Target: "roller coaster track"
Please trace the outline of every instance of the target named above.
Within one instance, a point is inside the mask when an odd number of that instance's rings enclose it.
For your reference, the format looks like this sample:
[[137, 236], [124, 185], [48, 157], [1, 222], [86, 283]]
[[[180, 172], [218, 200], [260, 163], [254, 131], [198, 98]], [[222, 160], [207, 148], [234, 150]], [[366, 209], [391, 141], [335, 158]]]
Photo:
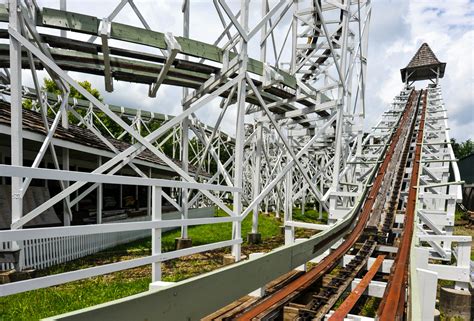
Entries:
[[379, 309], [380, 320], [384, 321], [395, 320], [400, 320], [404, 317], [405, 311], [405, 301], [406, 295], [404, 290], [407, 286], [408, 274], [409, 257], [414, 227], [415, 212], [417, 192], [416, 186], [418, 185], [421, 156], [421, 147], [423, 139], [427, 101], [427, 94], [425, 91], [424, 95], [419, 94], [422, 102], [421, 118], [418, 127], [416, 142], [415, 153], [410, 181], [408, 198], [407, 202], [405, 220], [403, 233], [401, 237], [399, 248], [395, 261], [395, 267], [390, 277], [387, 289]]
[[[407, 84], [374, 130], [366, 136], [357, 126], [364, 116], [364, 85], [368, 21], [371, 13], [370, 1], [310, 1], [308, 9], [299, 7], [300, 1], [278, 1], [271, 10], [265, 2], [261, 22], [248, 31], [249, 1], [242, 0], [240, 13], [234, 14], [224, 0], [215, 0], [215, 5], [225, 29], [221, 36], [229, 34], [229, 42], [223, 48], [189, 38], [189, 30], [180, 38], [146, 28], [135, 27], [88, 15], [49, 8], [38, 8], [35, 2], [10, 1], [17, 9], [0, 4], [0, 22], [9, 23], [8, 28], [0, 29], [0, 39], [11, 41], [0, 45], [0, 68], [10, 68], [13, 72], [0, 74], [0, 96], [9, 95], [12, 141], [16, 148], [10, 165], [0, 165], [1, 174], [12, 179], [12, 205], [12, 229], [0, 232], [0, 241], [13, 243], [41, 238], [90, 235], [95, 233], [150, 229], [154, 241], [161, 240], [161, 227], [180, 227], [184, 238], [190, 225], [230, 223], [233, 231], [231, 240], [162, 253], [160, 242], [154, 242], [149, 257], [29, 280], [0, 286], [0, 295], [8, 295], [151, 264], [153, 282], [161, 282], [161, 263], [182, 256], [231, 246], [233, 258], [240, 262], [242, 237], [241, 222], [253, 212], [252, 233], [257, 232], [259, 211], [263, 202], [270, 198], [279, 216], [279, 205], [284, 202], [285, 245], [257, 258], [237, 263], [183, 282], [54, 319], [76, 320], [131, 319], [195, 320], [201, 318], [286, 273], [331, 250], [315, 267], [298, 277], [285, 277], [285, 285], [273, 288], [271, 293], [232, 315], [233, 320], [272, 320], [284, 313], [285, 306], [296, 307], [296, 320], [322, 320], [373, 256], [377, 256], [377, 267], [388, 257], [379, 253], [381, 246], [397, 248], [394, 263], [378, 313], [380, 320], [401, 320], [410, 313], [406, 297], [414, 292], [408, 281], [414, 234], [427, 226], [437, 229], [430, 221], [420, 224], [416, 206], [421, 182], [431, 191], [448, 185], [421, 165], [427, 146], [423, 146], [426, 125], [436, 131], [429, 114], [442, 112], [437, 96], [431, 99], [429, 93], [438, 90], [437, 86], [417, 91]], [[53, 145], [54, 130], [49, 125], [58, 125], [62, 109], [96, 110], [105, 114], [131, 137], [133, 143], [123, 151], [113, 150], [113, 157], [90, 173], [80, 173], [68, 170], [27, 167], [22, 164], [22, 99], [31, 99], [57, 107], [55, 122], [43, 118], [47, 136], [40, 152]], [[67, 208], [68, 196], [86, 184], [120, 184], [124, 182], [150, 187], [152, 198], [152, 221], [102, 226], [76, 226], [23, 230], [22, 226], [46, 209], [64, 200]], [[182, 113], [174, 116], [103, 104], [86, 92], [64, 71], [74, 71], [104, 77], [106, 91], [113, 91], [113, 80], [150, 85], [148, 95], [154, 98], [161, 83], [183, 88]], [[287, 12], [291, 12], [293, 40], [290, 67], [283, 69], [275, 48], [275, 65], [268, 64], [263, 46], [260, 60], [249, 58], [247, 50], [249, 39], [261, 31], [263, 44]], [[23, 186], [23, 179], [66, 180], [75, 184], [62, 186], [62, 192], [22, 217], [22, 202], [14, 191]], [[115, 175], [143, 150], [149, 150], [177, 174], [178, 180], [157, 180], [130, 165], [141, 178]], [[189, 175], [188, 150], [191, 129], [207, 145], [200, 164], [211, 153], [218, 165], [217, 173], [209, 179]], [[199, 220], [187, 218], [188, 192], [195, 190], [230, 216]], [[291, 216], [295, 202], [306, 203], [305, 194], [330, 214], [327, 225], [296, 222]], [[62, 89], [61, 96], [42, 92], [36, 80], [35, 90], [22, 85], [21, 69], [45, 70]], [[181, 131], [181, 165], [164, 155], [154, 144], [168, 130]], [[181, 196], [181, 202], [172, 200], [183, 216], [174, 222], [163, 222], [161, 215], [161, 199], [168, 196], [161, 187], [174, 188]], [[201, 123], [195, 113], [216, 98], [221, 98], [219, 119], [214, 128]], [[133, 117], [161, 120], [160, 127], [145, 137], [126, 122]], [[224, 165], [210, 144], [216, 134], [230, 142], [235, 153]], [[235, 104], [237, 111], [235, 136], [218, 132], [227, 107]], [[403, 188], [407, 171], [411, 176], [408, 183], [408, 199], [405, 203], [403, 230], [394, 227], [399, 208], [404, 202]], [[451, 241], [439, 241], [429, 232], [426, 239], [448, 260], [451, 256]], [[349, 296], [331, 320], [341, 320], [360, 298], [359, 294]], [[301, 243], [295, 243], [295, 227], [323, 230]], [[102, 44], [65, 37], [64, 31], [100, 38]], [[71, 99], [68, 90], [71, 85], [87, 99]], [[366, 288], [378, 270], [372, 268], [362, 282]], [[355, 254], [344, 268], [335, 269], [345, 255]], [[232, 196], [233, 205], [231, 209], [219, 198], [226, 194]], [[245, 115], [255, 114], [254, 124], [245, 123]], [[319, 285], [322, 278], [331, 274], [330, 283]], [[420, 179], [423, 174], [430, 176], [431, 185]], [[126, 45], [143, 46], [148, 50], [130, 49]], [[61, 31], [61, 36], [49, 34], [43, 30]], [[294, 303], [303, 297], [308, 298], [302, 305]], [[64, 111], [63, 124], [67, 129], [67, 115]], [[230, 21], [226, 27], [223, 11]], [[271, 145], [272, 151], [261, 150]], [[237, 21], [239, 14], [247, 17]], [[444, 146], [447, 142], [433, 142]], [[355, 22], [358, 28], [349, 27]]]
[[[417, 96], [422, 94], [412, 91], [402, 116], [399, 121], [398, 127], [391, 140], [390, 145], [384, 155], [382, 164], [379, 167], [369, 192], [358, 214], [352, 218], [354, 221], [357, 217], [357, 223], [347, 236], [343, 243], [322, 260], [318, 265], [302, 276], [289, 284], [277, 292], [259, 302], [237, 317], [237, 320], [250, 320], [256, 317], [260, 318], [274, 310], [279, 309], [301, 291], [307, 288], [313, 284], [335, 266], [340, 259], [354, 246], [356, 242], [364, 233], [368, 221], [371, 215], [378, 195], [383, 184], [393, 184], [390, 180], [384, 180], [387, 170], [392, 158], [397, 159], [394, 152], [401, 139], [401, 135], [404, 129], [411, 126], [414, 117], [417, 117], [418, 101]], [[412, 233], [412, 229], [407, 229], [403, 234]], [[413, 175], [412, 182], [416, 182], [418, 177]], [[420, 123], [419, 136], [422, 130], [423, 123]], [[372, 251], [366, 251], [365, 255], [369, 257]], [[400, 261], [402, 265], [406, 267], [406, 261]], [[410, 140], [407, 140], [406, 144], [411, 144]], [[410, 246], [404, 243], [403, 246]]]

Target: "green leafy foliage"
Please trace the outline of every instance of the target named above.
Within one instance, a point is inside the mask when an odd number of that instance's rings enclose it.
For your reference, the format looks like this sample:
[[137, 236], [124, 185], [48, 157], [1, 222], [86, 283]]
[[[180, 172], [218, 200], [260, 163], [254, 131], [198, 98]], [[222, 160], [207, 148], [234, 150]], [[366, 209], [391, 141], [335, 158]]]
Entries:
[[[95, 109], [94, 112], [93, 122], [96, 128], [106, 137], [119, 137], [124, 130], [114, 121], [103, 112]], [[171, 129], [165, 133], [157, 141], [164, 154], [170, 157], [179, 158], [179, 150], [172, 150], [175, 148], [171, 137], [172, 131]], [[189, 140], [189, 159], [192, 160], [200, 156], [199, 151], [202, 151], [205, 147], [201, 141], [195, 136], [191, 136]], [[157, 119], [153, 119], [144, 122], [140, 127], [141, 135], [145, 137], [148, 133], [146, 127], [151, 132], [159, 128], [163, 122]], [[44, 78], [43, 83], [43, 90], [54, 95], [60, 95], [63, 93], [54, 80], [48, 78]], [[214, 174], [217, 170], [217, 161], [212, 157], [206, 158], [199, 173], [209, 172]], [[231, 157], [229, 150], [231, 150], [220, 144], [218, 149], [215, 145], [214, 150], [223, 164]], [[100, 101], [103, 99], [99, 91], [95, 87], [94, 89], [88, 80], [77, 82], [91, 94]], [[84, 96], [73, 87], [70, 87], [70, 91], [69, 98], [87, 100]], [[30, 110], [34, 109], [36, 102], [30, 99], [23, 99], [23, 107]], [[68, 112], [68, 119], [71, 124], [79, 125], [80, 121], [72, 112]], [[130, 143], [134, 142], [130, 134], [125, 134], [120, 140]], [[84, 118], [87, 112], [85, 109], [75, 108], [76, 112]], [[130, 126], [132, 123], [132, 118], [123, 115], [122, 120]], [[50, 109], [48, 109], [48, 117], [55, 118], [55, 113]], [[85, 127], [85, 125], [80, 126]]]
[[451, 141], [454, 154], [457, 159], [460, 159], [474, 153], [474, 142], [470, 139], [467, 140], [463, 142], [459, 143], [453, 138], [452, 137]]
[[372, 297], [368, 297], [366, 301], [364, 303], [361, 309], [360, 315], [370, 317], [375, 317], [376, 315], [377, 309], [381, 301], [381, 299], [380, 298]]

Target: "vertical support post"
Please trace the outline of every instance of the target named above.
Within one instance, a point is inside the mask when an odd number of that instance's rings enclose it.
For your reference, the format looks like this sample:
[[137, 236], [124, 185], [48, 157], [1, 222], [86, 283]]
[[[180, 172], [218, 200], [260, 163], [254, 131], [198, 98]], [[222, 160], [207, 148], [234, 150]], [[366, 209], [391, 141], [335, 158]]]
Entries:
[[343, 82], [346, 77], [346, 65], [348, 50], [347, 51], [348, 25], [349, 21], [348, 16], [350, 3], [348, 0], [345, 10], [342, 10], [342, 44], [340, 58], [340, 70], [342, 79], [339, 79], [338, 102], [338, 114], [336, 123], [335, 152], [334, 157], [332, 185], [332, 190], [337, 192], [339, 185], [339, 178], [342, 155], [343, 141], [344, 113], [346, 89], [345, 84]]
[[[70, 209], [67, 208], [70, 201], [70, 197], [69, 195], [64, 199], [63, 204], [63, 222], [64, 226], [70, 226], [71, 224]], [[69, 149], [67, 148], [63, 148], [62, 151], [63, 153], [62, 158], [63, 166], [63, 170], [69, 170], [70, 168], [70, 164]], [[65, 114], [65, 110], [62, 115], [63, 117], [62, 121], [64, 122], [62, 124], [65, 129], [69, 128], [68, 127], [67, 113], [65, 118], [64, 116]], [[64, 186], [65, 190], [69, 185], [69, 181], [63, 181]]]
[[[257, 122], [256, 127], [257, 132], [256, 137], [255, 163], [254, 165], [255, 167], [253, 179], [253, 197], [257, 198], [260, 192], [261, 178], [261, 167], [262, 145], [262, 138], [263, 130], [261, 122]], [[256, 244], [261, 242], [261, 234], [258, 233], [258, 224], [260, 204], [256, 203], [253, 209], [252, 222], [252, 226], [251, 233], [247, 237], [248, 243]]]
[[122, 208], [123, 208], [123, 186], [121, 183], [119, 186], [119, 207]]
[[305, 209], [306, 197], [305, 192], [306, 194], [306, 190], [303, 185], [302, 197], [301, 206], [301, 215], [305, 216]]
[[[236, 135], [235, 156], [234, 186], [243, 190], [243, 173], [245, 128], [245, 110], [246, 84], [246, 77], [242, 77], [238, 84], [237, 105]], [[242, 36], [240, 43], [240, 64], [239, 75], [244, 75], [247, 71], [248, 56], [247, 53], [247, 42]], [[248, 26], [249, 4], [249, 0], [241, 0], [241, 11], [240, 22], [246, 33]], [[233, 209], [235, 216], [241, 216], [242, 212], [242, 196], [243, 192], [233, 192]], [[235, 240], [241, 238], [241, 221], [234, 221], [233, 224], [232, 238]], [[234, 257], [236, 262], [241, 260], [241, 244], [236, 244], [232, 246], [232, 254]]]
[[[471, 262], [470, 258], [471, 252], [471, 242], [458, 242], [457, 251], [457, 266], [459, 267], [463, 267], [469, 270]], [[458, 290], [462, 290], [469, 291], [469, 282], [456, 281], [455, 285], [455, 289]]]
[[[67, 0], [60, 0], [60, 10], [62, 11], [66, 11], [67, 9]], [[60, 32], [60, 36], [64, 38], [67, 37], [67, 31], [65, 30], [61, 30]]]
[[285, 241], [285, 245], [294, 243], [294, 226], [287, 226], [287, 221], [292, 221], [292, 209], [293, 205], [292, 200], [292, 181], [293, 169], [290, 169], [287, 174], [285, 181], [285, 198], [284, 221]]
[[[96, 223], [98, 224], [102, 224], [103, 200], [103, 185], [102, 183], [98, 183], [97, 189], [97, 193], [96, 206], [97, 206], [96, 213]], [[98, 156], [98, 166], [99, 168], [102, 164], [102, 157], [100, 156]]]
[[[147, 188], [147, 214], [149, 217], [152, 213], [152, 188], [153, 187], [149, 186]], [[150, 166], [149, 170], [149, 174], [148, 177], [151, 178], [152, 178], [152, 169]]]
[[[75, 207], [76, 212], [77, 211], [79, 211], [79, 203], [81, 202], [77, 202], [74, 207]], [[75, 194], [75, 198], [77, 198], [79, 195], [79, 190], [76, 190]], [[79, 166], [75, 165], [74, 167], [75, 171], [79, 171]], [[47, 188], [47, 182], [45, 181], [46, 184], [45, 184]], [[45, 167], [47, 167], [46, 165], [46, 161], [45, 163]]]
[[[292, 219], [293, 202], [292, 198], [293, 198], [292, 192], [293, 184], [293, 167], [288, 172], [285, 181], [285, 190], [284, 223], [285, 241], [285, 245], [294, 243], [295, 238], [294, 235], [294, 226], [287, 226], [287, 221], [291, 221]], [[291, 156], [289, 152], [287, 152], [287, 162], [291, 161]], [[291, 141], [289, 138], [288, 140], [291, 148]]]
[[417, 295], [419, 296], [420, 302], [421, 304], [419, 308], [421, 313], [422, 320], [434, 320], [434, 315], [436, 299], [438, 277], [437, 273], [425, 269], [417, 268], [416, 270], [418, 281], [418, 288], [414, 291], [418, 291]]
[[[10, 60], [11, 101], [11, 165], [16, 166], [23, 166], [22, 116], [22, 86], [21, 63], [21, 45], [14, 37], [10, 36], [10, 44], [9, 48]], [[13, 223], [19, 220], [23, 214], [23, 202], [21, 189], [23, 177], [12, 177], [11, 195], [12, 199], [12, 205], [11, 222]], [[9, 0], [9, 27], [20, 33], [21, 31], [19, 15], [20, 7], [17, 0]], [[20, 249], [20, 259], [14, 268], [21, 271], [24, 253], [21, 250], [21, 242], [12, 242], [12, 249]]]
[[[152, 186], [152, 221], [162, 221], [162, 188], [157, 186]], [[152, 255], [157, 255], [161, 254], [161, 228], [153, 228], [152, 231]], [[161, 281], [161, 263], [160, 261], [152, 263], [152, 282]]]
[[[70, 226], [71, 222], [70, 209], [67, 208], [70, 201], [70, 196], [68, 195], [63, 202], [63, 222], [64, 226]], [[62, 156], [63, 170], [69, 170], [70, 166], [70, 162], [69, 149], [64, 147], [62, 150], [63, 154]], [[68, 117], [66, 109], [66, 105], [64, 105], [64, 110], [62, 110], [61, 123], [62, 121], [62, 127], [67, 130], [69, 127]], [[67, 0], [60, 0], [60, 10], [65, 11], [67, 10]], [[60, 30], [60, 37], [67, 38], [67, 30]], [[65, 189], [69, 187], [69, 181], [63, 181], [64, 187]], [[65, 95], [64, 98], [67, 99], [68, 95]]]
[[297, 16], [296, 16], [298, 12], [298, 1], [300, 0], [294, 0], [293, 5], [292, 29], [292, 55], [291, 60], [290, 73], [294, 75], [296, 71], [297, 50], [297, 42], [298, 36], [297, 31], [298, 23]]
[[[365, 89], [367, 70], [368, 45], [369, 39], [369, 28], [371, 16], [371, 12], [372, 12], [368, 6], [370, 6], [370, 3], [368, 3], [366, 9], [367, 15], [366, 24], [364, 28], [364, 31], [362, 35], [362, 39], [360, 39], [361, 43], [361, 55], [360, 59], [361, 65], [361, 88], [360, 88], [362, 107], [363, 111], [362, 112], [362, 117], [365, 118]], [[359, 30], [361, 30], [361, 24], [362, 22], [359, 18]], [[360, 10], [360, 3], [359, 6], [359, 17], [361, 13]]]
[[[262, 142], [263, 127], [262, 123], [257, 120], [256, 127], [257, 134], [256, 135], [255, 166], [253, 181], [253, 197], [257, 198], [260, 192], [261, 178], [261, 166], [262, 148], [263, 140]], [[258, 232], [258, 218], [260, 205], [258, 202], [253, 209], [252, 223], [252, 227], [251, 234], [248, 235], [247, 239], [249, 243], [260, 243], [261, 239], [261, 235]], [[266, 48], [267, 42], [265, 36], [267, 29], [267, 22], [262, 27], [261, 32], [261, 36], [260, 59], [262, 62], [266, 61]], [[264, 0], [262, 3], [262, 19], [268, 12], [268, 3]], [[266, 75], [262, 75], [262, 81], [265, 76]]]
[[[260, 56], [260, 61], [264, 62], [266, 61], [267, 41], [265, 37], [265, 36], [267, 32], [267, 23], [266, 23], [262, 26], [261, 31], [261, 35]], [[269, 10], [268, 3], [266, 0], [261, 0], [262, 6], [262, 19], [265, 17]], [[262, 74], [262, 82], [263, 80], [264, 74], [263, 76]]]
[[[181, 145], [182, 167], [183, 171], [187, 173], [189, 168], [189, 118], [185, 117], [182, 122]], [[183, 4], [182, 13], [183, 11], [183, 37], [189, 38], [189, 30], [190, 8], [190, 4], [189, 0], [185, 0]], [[182, 189], [181, 198], [182, 214], [181, 216], [183, 220], [188, 218], [188, 196], [189, 190], [185, 188]], [[188, 239], [188, 226], [181, 226], [181, 239]], [[183, 88], [183, 99], [187, 96], [188, 92], [188, 88]], [[189, 61], [189, 57], [185, 56], [184, 59]], [[187, 107], [183, 106], [183, 111]]]
[[[258, 121], [257, 125], [256, 144], [256, 156], [255, 165], [254, 180], [253, 182], [254, 186], [253, 193], [255, 198], [257, 198], [260, 192], [261, 178], [261, 166], [262, 144], [262, 123]], [[257, 203], [254, 208], [253, 211], [252, 229], [252, 233], [258, 233], [258, 224], [259, 204]]]
[[[323, 211], [322, 200], [318, 201], [318, 210], [319, 214], [318, 219], [321, 221], [323, 217]], [[320, 182], [320, 191], [323, 191], [324, 185], [323, 177], [322, 173], [319, 174], [321, 175]]]

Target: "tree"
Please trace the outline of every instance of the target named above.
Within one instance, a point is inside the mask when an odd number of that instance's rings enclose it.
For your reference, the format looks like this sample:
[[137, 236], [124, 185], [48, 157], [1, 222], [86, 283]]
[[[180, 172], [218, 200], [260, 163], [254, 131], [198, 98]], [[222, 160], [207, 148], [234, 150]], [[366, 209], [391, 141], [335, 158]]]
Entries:
[[[93, 119], [95, 125], [104, 136], [110, 136], [109, 131], [115, 138], [122, 132], [122, 128], [111, 119], [104, 113], [100, 111], [96, 110], [95, 113], [98, 117]], [[43, 88], [45, 91], [59, 95], [62, 93], [60, 89], [57, 86], [56, 82], [48, 78], [44, 78], [44, 83]], [[89, 81], [85, 80], [86, 81], [80, 81], [77, 83], [85, 89], [96, 98], [101, 101], [103, 100], [100, 93], [97, 89], [92, 87], [92, 85]], [[85, 100], [87, 99], [78, 91], [74, 87], [70, 86], [70, 91], [69, 98], [73, 98]], [[73, 124], [79, 124], [80, 120], [76, 118], [73, 114], [69, 112], [68, 115], [69, 122]], [[78, 114], [84, 117], [86, 115], [86, 111], [81, 109], [77, 109]], [[130, 141], [130, 137], [125, 137], [125, 141]], [[105, 124], [105, 129], [104, 127], [101, 123]]]
[[457, 143], [455, 139], [453, 138], [452, 137], [451, 141], [454, 154], [457, 159], [460, 159], [474, 153], [474, 142], [470, 139], [460, 143]]
[[[48, 92], [53, 93], [59, 95], [61, 94], [61, 90], [57, 87], [56, 82], [51, 79], [47, 78], [44, 78], [44, 83], [43, 88]], [[80, 85], [96, 98], [101, 101], [102, 101], [102, 99], [98, 90], [92, 87], [91, 83], [89, 81], [86, 80], [78, 83]], [[69, 97], [71, 98], [82, 99], [86, 99], [82, 94], [77, 91], [74, 87], [70, 86], [70, 93]]]
[[[96, 127], [105, 137], [110, 136], [110, 132], [116, 138], [123, 132], [123, 128], [101, 111], [95, 110], [96, 117], [92, 118]], [[161, 137], [157, 142], [161, 147], [165, 155], [172, 157], [174, 148], [172, 139], [168, 139], [165, 143], [161, 142], [172, 133], [172, 128], [165, 133]], [[44, 78], [43, 90], [56, 95], [61, 95], [62, 92], [53, 80], [48, 78]], [[194, 159], [195, 151], [205, 148], [196, 136], [189, 140], [189, 160]], [[95, 87], [94, 89], [88, 80], [77, 83], [102, 102], [102, 98], [100, 93]], [[205, 172], [209, 166], [211, 173], [217, 172], [217, 163], [211, 156], [210, 163], [206, 159], [201, 170]], [[155, 119], [152, 119], [146, 122], [146, 125], [151, 132], [159, 128], [163, 122]], [[222, 145], [220, 147], [220, 159], [223, 164], [231, 157]], [[88, 100], [73, 87], [70, 87], [70, 93], [69, 97], [79, 99]], [[79, 121], [70, 111], [68, 114], [69, 123], [78, 125]], [[33, 105], [33, 101], [29, 99], [23, 100], [23, 107], [27, 109], [32, 109]], [[84, 118], [88, 110], [77, 108], [74, 110]], [[132, 135], [126, 134], [120, 140], [132, 143]], [[122, 120], [131, 126], [131, 118], [123, 115]], [[48, 108], [48, 116], [52, 118], [55, 116], [53, 111]], [[146, 136], [143, 128], [141, 135]], [[86, 127], [82, 123], [81, 127]], [[179, 151], [177, 155], [179, 156]]]

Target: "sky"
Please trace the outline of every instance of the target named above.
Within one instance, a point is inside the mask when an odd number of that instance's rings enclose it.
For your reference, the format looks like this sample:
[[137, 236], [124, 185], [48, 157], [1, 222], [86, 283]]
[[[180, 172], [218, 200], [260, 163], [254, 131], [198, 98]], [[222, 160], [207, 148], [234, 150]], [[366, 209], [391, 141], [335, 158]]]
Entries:
[[[452, 137], [459, 141], [474, 138], [474, 0], [451, 0], [447, 1], [435, 0], [374, 0], [372, 4], [372, 15], [370, 27], [368, 65], [368, 77], [366, 85], [367, 113], [364, 127], [368, 129], [376, 123], [383, 111], [387, 109], [394, 96], [403, 88], [399, 70], [405, 67], [422, 43], [427, 42], [440, 61], [447, 63], [445, 76], [441, 81], [445, 103], [448, 113]], [[147, 98], [147, 86], [114, 81], [114, 93], [106, 93], [102, 78], [78, 73], [69, 73], [77, 80], [88, 80], [102, 92], [106, 103], [146, 109], [167, 114], [176, 114], [180, 112], [181, 89], [170, 86], [164, 86], [159, 90], [156, 98]], [[171, 32], [176, 35], [182, 35], [181, 0], [135, 0], [134, 2], [140, 10], [152, 29], [163, 32]], [[205, 42], [212, 43], [222, 31], [220, 23], [210, 1], [192, 0], [190, 37]], [[69, 10], [101, 17], [107, 16], [119, 1], [95, 1], [89, 0], [75, 1], [69, 0], [67, 4]], [[114, 21], [140, 26], [140, 21], [127, 5]], [[209, 107], [197, 114], [211, 125], [217, 119], [219, 110], [216, 102]], [[235, 129], [235, 109], [230, 109], [223, 121], [223, 128]], [[250, 21], [258, 21], [260, 0], [253, 0]], [[59, 0], [37, 0], [40, 6], [59, 8]], [[258, 58], [259, 53], [256, 47], [250, 47], [251, 55]], [[277, 29], [280, 40], [284, 38], [285, 28]], [[240, 1], [231, 0], [229, 5], [236, 7]], [[135, 49], [153, 52], [153, 49], [138, 47]], [[424, 87], [422, 83], [416, 87]]]

